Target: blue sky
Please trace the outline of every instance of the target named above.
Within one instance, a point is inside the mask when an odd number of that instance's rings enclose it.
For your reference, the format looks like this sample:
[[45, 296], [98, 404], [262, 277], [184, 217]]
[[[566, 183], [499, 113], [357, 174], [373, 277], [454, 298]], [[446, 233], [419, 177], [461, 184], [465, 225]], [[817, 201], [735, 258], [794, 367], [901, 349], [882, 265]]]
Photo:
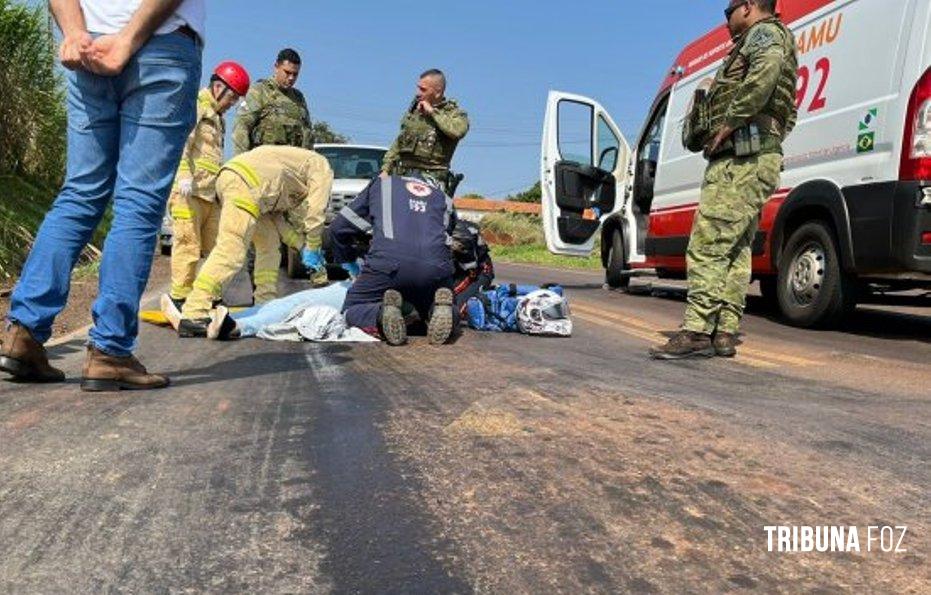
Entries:
[[205, 72], [223, 58], [240, 60], [255, 78], [266, 78], [279, 48], [291, 46], [301, 52], [305, 68], [297, 85], [309, 99], [312, 117], [325, 120], [357, 142], [388, 145], [397, 133], [399, 118], [410, 102], [418, 73], [431, 66], [443, 69], [449, 76], [448, 96], [457, 99], [470, 115], [472, 129], [457, 151], [453, 167], [467, 176], [458, 193], [475, 192], [496, 198], [529, 187], [538, 177], [540, 135], [547, 91], [554, 88], [595, 97], [607, 108], [630, 141], [637, 134], [663, 75], [682, 46], [722, 21], [726, 0], [576, 0], [572, 2], [549, 0], [468, 0], [459, 2], [272, 0], [208, 0], [208, 38], [205, 50]]

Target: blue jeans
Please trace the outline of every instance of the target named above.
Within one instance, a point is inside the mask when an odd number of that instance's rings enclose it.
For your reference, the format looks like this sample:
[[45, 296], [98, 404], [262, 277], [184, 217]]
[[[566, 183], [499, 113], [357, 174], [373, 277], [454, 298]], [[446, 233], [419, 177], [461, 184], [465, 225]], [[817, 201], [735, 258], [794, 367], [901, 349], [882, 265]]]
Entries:
[[337, 310], [341, 308], [351, 282], [345, 281], [332, 284], [323, 288], [305, 290], [286, 296], [232, 315], [237, 324], [242, 337], [254, 337], [265, 327], [283, 322], [296, 308], [314, 306], [329, 306]]
[[29, 329], [37, 340], [44, 343], [50, 337], [53, 320], [66, 304], [72, 270], [113, 198], [112, 227], [105, 241], [99, 275], [99, 293], [92, 310], [94, 326], [90, 333], [90, 344], [113, 356], [126, 356], [134, 350], [138, 328], [139, 302], [149, 277], [159, 227], [184, 144], [196, 117], [196, 97], [201, 71], [201, 48], [191, 39], [178, 33], [152, 37], [132, 58], [119, 76], [103, 77], [82, 71], [67, 72], [68, 144], [67, 168], [64, 186], [42, 224], [11, 300], [9, 319]]

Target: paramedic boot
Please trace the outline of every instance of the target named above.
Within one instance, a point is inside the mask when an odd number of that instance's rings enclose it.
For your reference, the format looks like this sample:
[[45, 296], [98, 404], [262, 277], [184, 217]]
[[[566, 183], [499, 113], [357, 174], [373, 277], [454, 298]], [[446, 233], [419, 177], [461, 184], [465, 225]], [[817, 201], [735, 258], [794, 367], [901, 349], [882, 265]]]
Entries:
[[441, 345], [446, 343], [450, 338], [454, 329], [453, 302], [453, 294], [451, 290], [447, 288], [441, 288], [436, 291], [434, 302], [428, 323], [427, 330], [428, 340], [431, 345]]
[[740, 343], [736, 334], [724, 332], [718, 332], [714, 335], [713, 344], [716, 355], [720, 357], [731, 358], [735, 357], [737, 353], [737, 347]]
[[707, 358], [715, 355], [715, 349], [709, 335], [685, 330], [681, 330], [672, 337], [665, 345], [652, 347], [649, 352], [652, 358], [662, 360], [676, 360], [690, 358]]
[[388, 344], [394, 346], [404, 345], [407, 341], [407, 327], [402, 311], [403, 299], [400, 293], [395, 290], [388, 290], [384, 293], [382, 306], [379, 316], [378, 323], [379, 329], [383, 337]]
[[19, 324], [5, 321], [4, 328], [0, 334], [0, 369], [12, 375], [16, 380], [40, 383], [64, 382], [65, 378], [64, 373], [49, 364], [47, 354], [43, 345], [34, 339], [29, 330]]
[[118, 357], [109, 355], [89, 345], [84, 366], [83, 380], [81, 386], [82, 390], [90, 392], [105, 392], [123, 390], [145, 390], [165, 388], [169, 385], [169, 378], [159, 375], [149, 374], [144, 366], [133, 356]]

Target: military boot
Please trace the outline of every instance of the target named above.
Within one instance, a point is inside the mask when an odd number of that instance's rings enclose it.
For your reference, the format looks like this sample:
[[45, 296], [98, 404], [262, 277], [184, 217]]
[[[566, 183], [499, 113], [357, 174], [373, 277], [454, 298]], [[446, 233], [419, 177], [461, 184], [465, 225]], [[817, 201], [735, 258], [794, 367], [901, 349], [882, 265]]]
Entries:
[[732, 358], [736, 356], [737, 352], [737, 347], [740, 343], [737, 335], [733, 333], [722, 332], [718, 332], [714, 335], [713, 344], [716, 355], [720, 357]]
[[665, 345], [652, 347], [649, 352], [652, 358], [662, 360], [676, 360], [690, 358], [706, 358], [715, 356], [715, 351], [710, 335], [689, 331], [681, 330], [672, 337]]
[[90, 345], [87, 351], [83, 374], [82, 390], [90, 392], [105, 392], [123, 390], [145, 390], [165, 388], [169, 385], [169, 378], [159, 375], [149, 374], [144, 366], [133, 356], [111, 356]]
[[431, 345], [441, 345], [446, 343], [450, 338], [454, 329], [453, 300], [453, 292], [447, 288], [441, 288], [436, 291], [433, 307], [428, 321], [427, 330], [428, 340]]
[[403, 299], [400, 293], [395, 290], [387, 290], [383, 297], [383, 301], [381, 310], [379, 314], [378, 324], [380, 332], [385, 340], [389, 345], [396, 346], [402, 345], [407, 342], [407, 327], [402, 310], [403, 303]]
[[43, 383], [63, 382], [66, 378], [62, 371], [53, 367], [49, 363], [46, 350], [42, 344], [35, 340], [29, 330], [17, 323], [6, 321], [0, 336], [0, 369], [10, 374], [17, 380], [30, 382]]

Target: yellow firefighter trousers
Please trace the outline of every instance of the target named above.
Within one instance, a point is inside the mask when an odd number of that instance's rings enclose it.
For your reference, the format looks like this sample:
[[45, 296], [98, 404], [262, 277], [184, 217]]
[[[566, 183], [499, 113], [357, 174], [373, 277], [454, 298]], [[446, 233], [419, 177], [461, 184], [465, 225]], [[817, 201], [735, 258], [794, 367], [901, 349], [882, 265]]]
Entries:
[[[193, 284], [193, 289], [183, 306], [182, 317], [186, 319], [202, 319], [208, 317], [214, 301], [220, 299], [224, 288], [233, 277], [244, 267], [248, 245], [255, 239], [264, 247], [274, 241], [276, 249], [279, 241], [278, 220], [282, 218], [279, 213], [255, 214], [259, 212], [248, 187], [235, 173], [223, 171], [217, 181], [217, 193], [222, 205], [219, 220], [219, 230], [216, 245], [209, 255]], [[273, 265], [267, 261], [256, 260], [256, 276], [262, 275], [261, 284], [255, 291], [256, 304], [276, 298], [279, 257], [276, 255]]]
[[171, 194], [169, 202], [169, 213], [171, 217], [173, 234], [171, 262], [171, 297], [180, 300], [186, 299], [192, 290], [199, 261], [210, 253], [216, 244], [221, 209], [217, 203], [194, 197], [184, 198], [176, 191]]

